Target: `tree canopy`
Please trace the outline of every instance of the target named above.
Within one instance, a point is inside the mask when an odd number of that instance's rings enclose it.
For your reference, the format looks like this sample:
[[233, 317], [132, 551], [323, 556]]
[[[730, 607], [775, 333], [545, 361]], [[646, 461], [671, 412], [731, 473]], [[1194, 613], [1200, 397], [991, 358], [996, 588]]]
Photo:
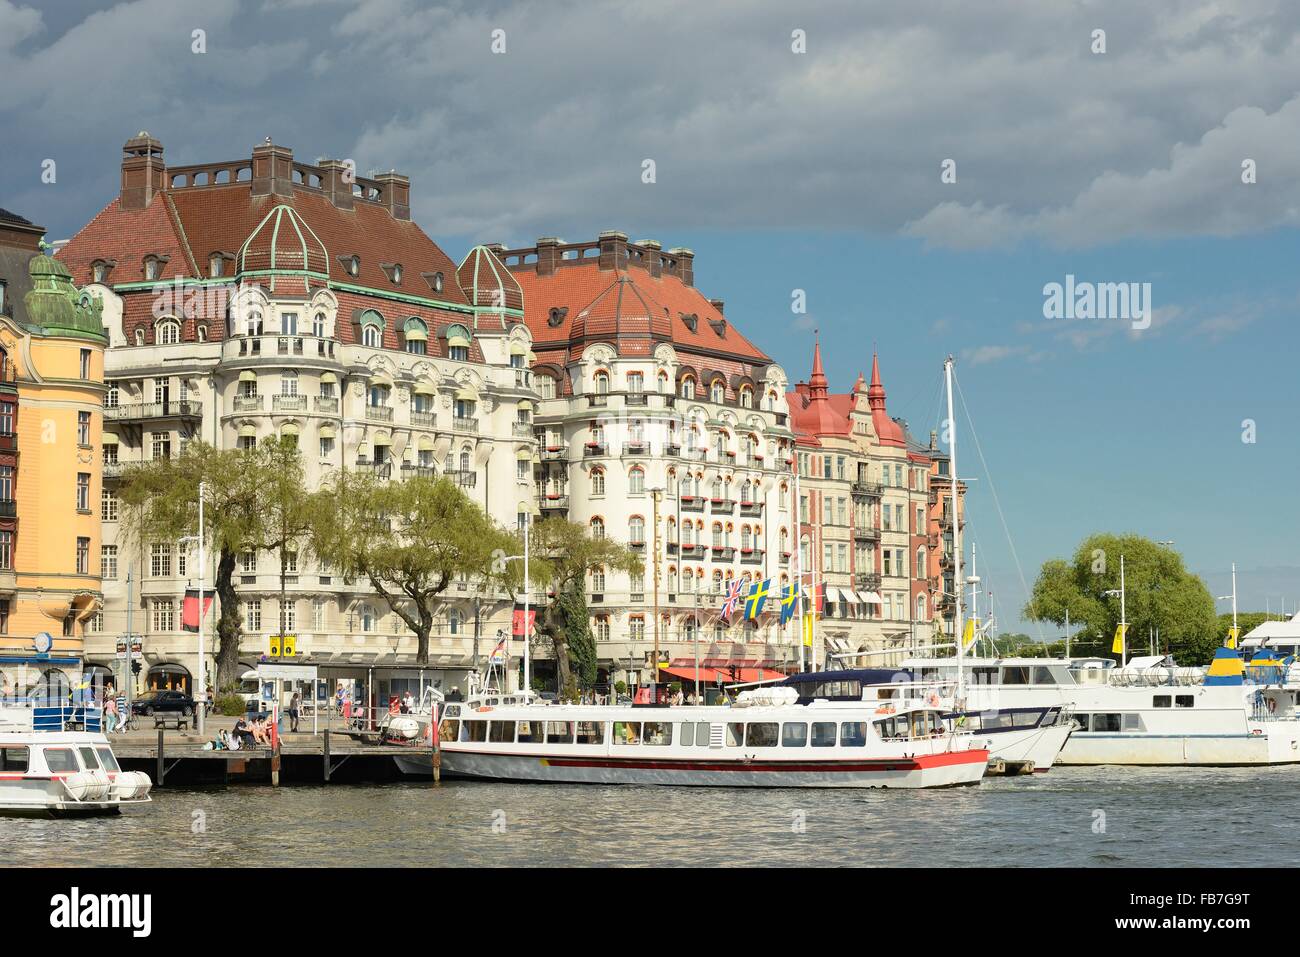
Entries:
[[1101, 640], [1101, 654], [1111, 655], [1111, 640], [1120, 621], [1120, 598], [1106, 596], [1103, 592], [1120, 589], [1120, 557], [1124, 555], [1129, 654], [1141, 653], [1147, 646], [1149, 632], [1159, 634], [1160, 647], [1173, 653], [1182, 665], [1206, 664], [1223, 637], [1219, 632], [1213, 597], [1199, 577], [1187, 571], [1178, 552], [1139, 535], [1099, 533], [1084, 539], [1070, 560], [1053, 559], [1044, 563], [1023, 614], [1028, 619], [1064, 624], [1067, 607], [1072, 625], [1083, 626], [1075, 639], [1080, 642]]

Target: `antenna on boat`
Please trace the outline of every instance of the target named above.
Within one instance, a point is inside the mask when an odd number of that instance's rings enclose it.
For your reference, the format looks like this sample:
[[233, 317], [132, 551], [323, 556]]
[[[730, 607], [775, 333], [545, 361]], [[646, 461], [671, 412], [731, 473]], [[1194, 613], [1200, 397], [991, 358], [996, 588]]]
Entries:
[[959, 712], [964, 708], [965, 685], [963, 664], [964, 644], [962, 605], [963, 582], [962, 577], [962, 554], [960, 542], [959, 487], [956, 450], [956, 428], [953, 410], [952, 389], [952, 371], [954, 359], [950, 353], [944, 364], [946, 391], [951, 487], [954, 571], [954, 589], [955, 609], [953, 637], [957, 647], [957, 699], [954, 705]]

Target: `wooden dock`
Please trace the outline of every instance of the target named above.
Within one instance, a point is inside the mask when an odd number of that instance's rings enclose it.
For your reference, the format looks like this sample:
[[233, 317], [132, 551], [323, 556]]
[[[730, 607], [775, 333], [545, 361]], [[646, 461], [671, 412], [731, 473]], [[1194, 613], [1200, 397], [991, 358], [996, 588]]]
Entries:
[[126, 769], [147, 771], [157, 787], [166, 786], [167, 782], [191, 784], [264, 783], [345, 781], [350, 782], [399, 780], [403, 777], [392, 759], [398, 755], [422, 758], [437, 770], [437, 752], [433, 747], [374, 743], [375, 736], [326, 731], [319, 734], [293, 734], [282, 737], [278, 749], [264, 748], [237, 751], [204, 749], [205, 738], [195, 734], [159, 730], [155, 732], [139, 731], [112, 736], [111, 742], [115, 755]]

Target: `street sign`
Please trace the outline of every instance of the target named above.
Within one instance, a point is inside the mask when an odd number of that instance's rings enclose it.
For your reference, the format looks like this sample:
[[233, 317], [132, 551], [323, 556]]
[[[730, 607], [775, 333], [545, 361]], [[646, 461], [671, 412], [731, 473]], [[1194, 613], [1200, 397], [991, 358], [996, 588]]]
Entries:
[[260, 662], [257, 667], [259, 678], [277, 678], [285, 680], [316, 680], [318, 672], [317, 665], [282, 663]]

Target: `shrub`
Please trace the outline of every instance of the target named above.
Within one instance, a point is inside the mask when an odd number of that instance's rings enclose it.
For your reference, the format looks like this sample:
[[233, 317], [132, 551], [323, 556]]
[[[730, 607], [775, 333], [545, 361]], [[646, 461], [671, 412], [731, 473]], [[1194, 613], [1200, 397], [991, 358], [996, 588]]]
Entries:
[[219, 695], [215, 698], [214, 705], [216, 712], [225, 716], [242, 716], [245, 712], [245, 702], [238, 694], [227, 692]]

